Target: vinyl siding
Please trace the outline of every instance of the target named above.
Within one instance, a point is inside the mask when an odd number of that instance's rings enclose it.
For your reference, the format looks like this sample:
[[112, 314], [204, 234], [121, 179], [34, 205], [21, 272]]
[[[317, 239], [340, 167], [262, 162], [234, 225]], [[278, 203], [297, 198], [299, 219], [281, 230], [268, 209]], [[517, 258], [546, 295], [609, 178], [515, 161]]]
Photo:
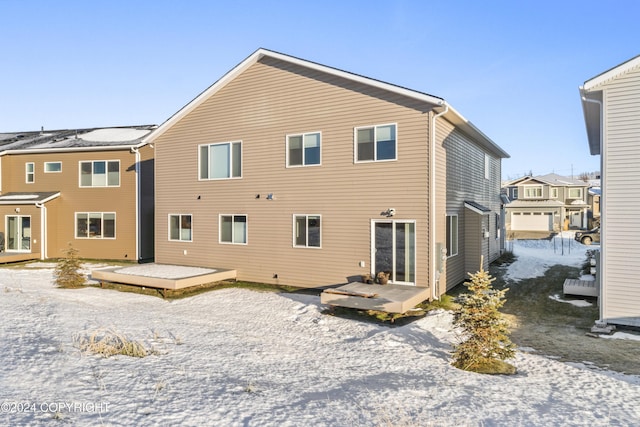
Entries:
[[[62, 256], [69, 242], [79, 250], [79, 256], [85, 258], [118, 259], [135, 261], [135, 237], [136, 233], [135, 218], [135, 173], [134, 168], [135, 156], [128, 151], [121, 151], [26, 154], [11, 154], [2, 157], [2, 171], [3, 193], [14, 192], [61, 192], [57, 199], [46, 204], [48, 219], [48, 256], [54, 258]], [[79, 161], [120, 160], [120, 187], [79, 188]], [[116, 239], [75, 239], [75, 212], [116, 212]], [[35, 162], [35, 181], [32, 185], [25, 183], [25, 162]], [[44, 173], [44, 162], [57, 161], [62, 162], [62, 173]], [[14, 214], [16, 205], [2, 205], [0, 209], [3, 231], [5, 226], [4, 219], [6, 215]], [[26, 209], [21, 205], [21, 215]], [[39, 230], [37, 240], [40, 245]], [[39, 213], [37, 226], [40, 226]], [[35, 226], [34, 217], [31, 226]], [[35, 245], [31, 252], [36, 252]]]
[[[444, 151], [446, 158], [446, 215], [458, 214], [459, 226], [459, 251], [457, 256], [448, 257], [446, 264], [446, 276], [447, 290], [467, 279], [469, 274], [476, 272], [480, 266], [480, 256], [484, 255], [484, 267], [488, 269], [488, 264], [500, 256], [501, 240], [495, 238], [495, 215], [499, 215], [501, 207], [500, 199], [501, 159], [485, 151], [468, 137], [446, 121], [438, 121], [436, 129], [438, 142]], [[467, 226], [464, 221], [470, 216], [463, 204], [466, 200], [476, 202], [490, 209], [491, 213], [477, 220], [477, 230]], [[489, 179], [484, 178], [485, 154], [489, 154]], [[482, 235], [483, 227], [489, 232], [489, 238], [482, 238], [479, 242], [478, 237]], [[470, 271], [471, 266], [476, 266]], [[474, 215], [481, 215], [470, 212]]]
[[603, 222], [602, 237], [604, 274], [603, 318], [614, 323], [640, 326], [640, 285], [634, 278], [640, 276], [640, 264], [628, 260], [640, 259], [640, 242], [637, 237], [640, 233], [640, 225], [638, 221], [638, 212], [640, 208], [640, 200], [636, 197], [640, 191], [640, 70], [636, 69], [616, 78], [604, 86], [605, 124], [605, 146], [603, 160], [603, 196], [602, 200]]
[[[396, 208], [395, 220], [416, 220], [416, 236], [417, 286], [428, 286], [428, 116], [425, 104], [270, 58], [265, 58], [248, 69], [161, 135], [156, 141], [156, 262], [238, 269], [238, 279], [310, 287], [342, 283], [371, 270], [371, 220], [385, 220], [381, 213], [390, 208]], [[198, 181], [198, 144], [242, 141], [242, 179]], [[397, 124], [397, 161], [354, 164], [354, 127], [388, 124]], [[286, 168], [286, 134], [321, 131], [321, 166]], [[322, 214], [322, 248], [293, 248], [293, 214]], [[247, 245], [219, 244], [218, 219], [220, 214], [246, 214], [248, 218]], [[193, 242], [168, 241], [168, 214], [193, 214]], [[265, 200], [268, 193], [274, 194], [274, 200]]]

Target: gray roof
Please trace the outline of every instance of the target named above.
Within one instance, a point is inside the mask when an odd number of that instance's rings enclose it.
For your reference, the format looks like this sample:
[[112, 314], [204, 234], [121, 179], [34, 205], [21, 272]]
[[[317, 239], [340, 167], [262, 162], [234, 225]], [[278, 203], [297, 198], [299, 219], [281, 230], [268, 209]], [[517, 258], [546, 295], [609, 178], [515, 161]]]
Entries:
[[511, 186], [520, 184], [528, 180], [531, 180], [554, 186], [579, 186], [584, 187], [589, 186], [589, 183], [581, 180], [569, 177], [562, 176], [554, 173], [549, 173], [551, 174], [532, 176], [527, 176], [516, 179], [507, 184], [507, 186]]
[[19, 150], [56, 150], [106, 147], [133, 146], [139, 145], [144, 137], [158, 126], [152, 125], [104, 128], [94, 128], [71, 130], [48, 130], [24, 132], [0, 133], [0, 152]]
[[11, 192], [0, 195], [0, 205], [29, 204], [41, 203], [46, 202], [55, 198], [59, 196], [61, 192], [54, 191], [50, 192]]

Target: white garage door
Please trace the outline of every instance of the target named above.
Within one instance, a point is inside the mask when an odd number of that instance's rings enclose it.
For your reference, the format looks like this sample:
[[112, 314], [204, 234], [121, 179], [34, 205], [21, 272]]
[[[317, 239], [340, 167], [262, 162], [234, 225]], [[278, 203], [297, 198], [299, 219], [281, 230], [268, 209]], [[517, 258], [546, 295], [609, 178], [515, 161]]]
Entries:
[[541, 231], [552, 231], [552, 219], [553, 217], [551, 212], [512, 212], [511, 217], [511, 230]]

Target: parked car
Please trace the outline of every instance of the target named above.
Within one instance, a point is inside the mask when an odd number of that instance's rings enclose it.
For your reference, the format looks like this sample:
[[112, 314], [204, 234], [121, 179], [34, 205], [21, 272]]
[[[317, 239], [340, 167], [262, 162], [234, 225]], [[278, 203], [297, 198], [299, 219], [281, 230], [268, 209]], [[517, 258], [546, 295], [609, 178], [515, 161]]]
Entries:
[[600, 227], [597, 227], [590, 230], [582, 232], [576, 232], [575, 236], [575, 240], [576, 240], [585, 245], [589, 245], [593, 242], [600, 242]]

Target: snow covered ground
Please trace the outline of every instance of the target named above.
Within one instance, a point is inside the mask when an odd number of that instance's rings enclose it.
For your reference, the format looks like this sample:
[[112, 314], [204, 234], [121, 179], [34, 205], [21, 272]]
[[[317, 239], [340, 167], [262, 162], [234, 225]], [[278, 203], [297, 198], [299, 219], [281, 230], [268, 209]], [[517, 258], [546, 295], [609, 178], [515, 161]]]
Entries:
[[[589, 363], [569, 364], [532, 354], [529, 348], [520, 350], [513, 361], [519, 372], [513, 376], [488, 376], [461, 371], [450, 366], [450, 351], [456, 339], [449, 312], [437, 312], [406, 326], [391, 328], [321, 314], [320, 298], [314, 295], [262, 293], [239, 289], [225, 289], [170, 302], [154, 297], [94, 288], [63, 290], [52, 286], [52, 269], [0, 269], [0, 406], [0, 425], [77, 425], [296, 426], [623, 426], [640, 424], [640, 378], [598, 369]], [[108, 326], [155, 350], [156, 354], [142, 358], [119, 356], [107, 358], [84, 354], [74, 346], [73, 336]], [[507, 271], [511, 280], [543, 274], [546, 267], [554, 263], [583, 264], [586, 247], [574, 243], [571, 255], [557, 256], [547, 242], [515, 241], [513, 250], [520, 257]]]

